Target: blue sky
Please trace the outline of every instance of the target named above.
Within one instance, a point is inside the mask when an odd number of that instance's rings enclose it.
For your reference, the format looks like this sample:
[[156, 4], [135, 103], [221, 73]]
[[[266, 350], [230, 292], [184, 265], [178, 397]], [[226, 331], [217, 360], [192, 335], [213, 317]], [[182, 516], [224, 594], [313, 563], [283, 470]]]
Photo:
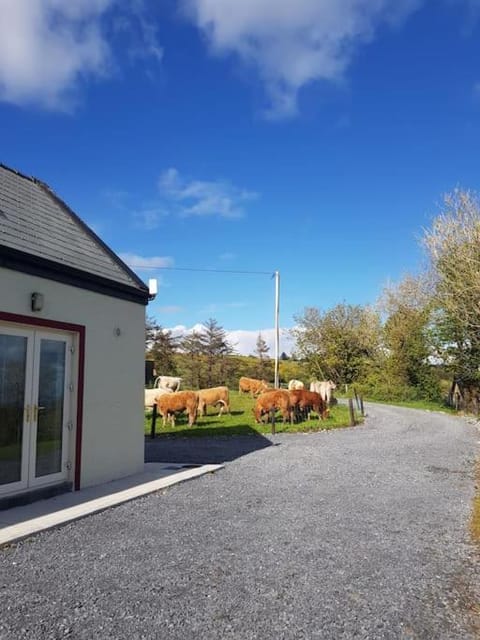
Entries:
[[165, 270], [152, 267], [263, 271], [281, 273], [281, 327], [288, 328], [307, 305], [327, 309], [340, 302], [373, 304], [386, 283], [418, 269], [422, 256], [418, 240], [437, 212], [443, 194], [458, 186], [479, 189], [480, 95], [480, 0], [246, 0], [69, 0], [0, 0], [0, 115], [2, 126], [0, 162], [46, 181], [145, 280], [157, 277], [160, 291], [147, 310], [165, 327], [192, 327], [212, 316], [232, 333], [240, 351], [249, 352], [259, 330], [270, 340], [274, 316], [274, 285], [270, 276]]

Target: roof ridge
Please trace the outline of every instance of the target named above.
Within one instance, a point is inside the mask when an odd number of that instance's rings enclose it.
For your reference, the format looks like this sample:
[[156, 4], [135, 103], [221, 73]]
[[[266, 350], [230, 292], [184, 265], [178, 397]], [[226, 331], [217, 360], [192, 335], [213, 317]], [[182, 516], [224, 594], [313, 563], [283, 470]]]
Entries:
[[2, 168], [21, 177], [22, 178], [28, 180], [32, 182], [38, 182], [37, 178], [33, 177], [35, 176], [30, 176], [14, 168], [4, 164], [4, 163], [0, 162], [0, 168]]

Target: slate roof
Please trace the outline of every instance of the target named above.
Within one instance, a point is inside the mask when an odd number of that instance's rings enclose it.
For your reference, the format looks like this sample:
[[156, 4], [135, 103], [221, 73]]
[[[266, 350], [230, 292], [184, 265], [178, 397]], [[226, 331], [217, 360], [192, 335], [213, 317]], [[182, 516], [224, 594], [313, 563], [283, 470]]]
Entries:
[[84, 288], [146, 304], [148, 300], [148, 287], [46, 184], [34, 178], [29, 177], [0, 164], [0, 266], [31, 273]]

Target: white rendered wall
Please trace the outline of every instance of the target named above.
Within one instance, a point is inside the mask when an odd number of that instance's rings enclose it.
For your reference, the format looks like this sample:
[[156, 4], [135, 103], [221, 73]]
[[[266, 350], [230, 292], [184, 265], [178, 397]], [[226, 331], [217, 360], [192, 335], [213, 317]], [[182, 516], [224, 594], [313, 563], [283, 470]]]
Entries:
[[[125, 301], [22, 273], [0, 268], [0, 311], [60, 322], [77, 324], [86, 326], [81, 484], [81, 488], [143, 471], [144, 451], [144, 376], [145, 306]], [[44, 294], [44, 309], [38, 313], [30, 310], [30, 296], [34, 290]]]

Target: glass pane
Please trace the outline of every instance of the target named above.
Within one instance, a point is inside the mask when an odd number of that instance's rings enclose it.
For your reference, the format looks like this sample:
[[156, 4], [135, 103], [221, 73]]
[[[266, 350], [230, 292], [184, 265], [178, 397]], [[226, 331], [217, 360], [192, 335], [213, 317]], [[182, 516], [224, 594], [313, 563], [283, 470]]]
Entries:
[[35, 476], [38, 477], [60, 472], [62, 463], [62, 442], [64, 398], [65, 364], [66, 346], [65, 342], [56, 340], [42, 339], [40, 346], [39, 386]]
[[0, 485], [20, 481], [21, 477], [23, 418], [25, 395], [25, 386], [27, 343], [27, 337], [0, 334]]

